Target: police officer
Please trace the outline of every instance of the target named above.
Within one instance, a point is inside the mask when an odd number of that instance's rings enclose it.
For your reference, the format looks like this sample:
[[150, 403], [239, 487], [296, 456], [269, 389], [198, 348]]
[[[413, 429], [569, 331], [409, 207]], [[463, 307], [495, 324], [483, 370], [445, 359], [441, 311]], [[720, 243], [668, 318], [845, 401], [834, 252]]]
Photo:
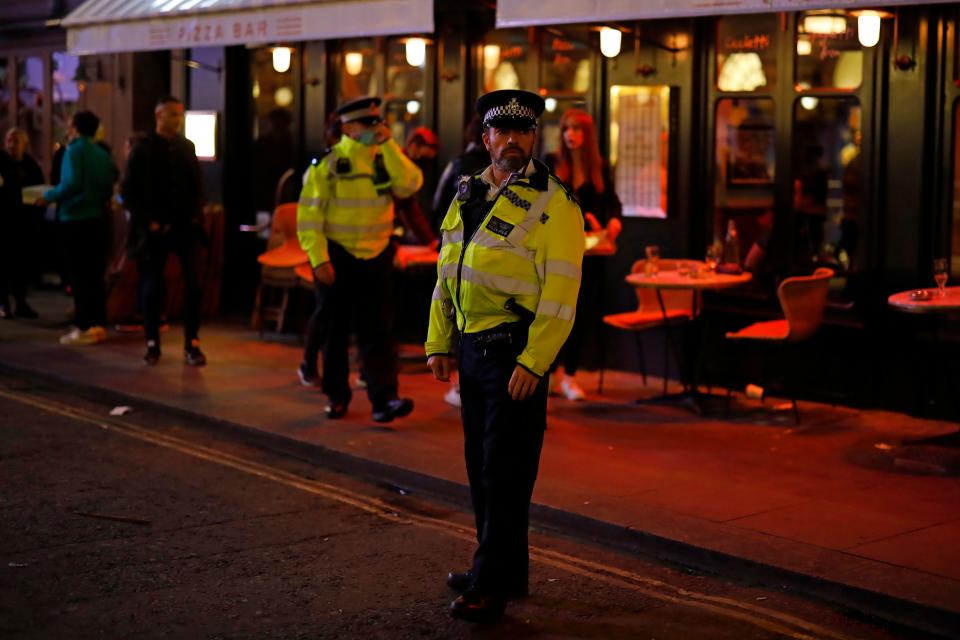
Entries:
[[426, 352], [429, 366], [438, 380], [448, 380], [455, 335], [461, 333], [459, 366], [466, 462], [479, 542], [469, 571], [449, 573], [447, 584], [461, 594], [451, 605], [452, 616], [477, 622], [501, 615], [508, 599], [528, 593], [528, 511], [537, 472], [546, 422], [547, 385], [544, 377], [571, 329], [575, 313], [585, 241], [583, 219], [578, 205], [543, 164], [532, 158], [537, 121], [545, 106], [542, 97], [526, 91], [504, 90], [482, 95], [476, 106], [484, 124], [483, 141], [493, 163], [479, 175], [464, 177], [440, 227], [442, 234], [437, 283], [432, 300]]
[[391, 338], [393, 309], [391, 275], [394, 250], [390, 240], [393, 229], [393, 196], [404, 198], [412, 195], [422, 186], [422, 173], [404, 154], [381, 119], [379, 97], [366, 97], [347, 102], [337, 109], [343, 135], [327, 154], [307, 171], [298, 206], [298, 238], [314, 269], [318, 301], [327, 331], [324, 348], [322, 388], [329, 400], [324, 413], [333, 420], [345, 416], [352, 395], [349, 386], [348, 342], [351, 315], [355, 312], [357, 337], [374, 421], [387, 422], [411, 413], [413, 400], [398, 397], [398, 371], [396, 350]]

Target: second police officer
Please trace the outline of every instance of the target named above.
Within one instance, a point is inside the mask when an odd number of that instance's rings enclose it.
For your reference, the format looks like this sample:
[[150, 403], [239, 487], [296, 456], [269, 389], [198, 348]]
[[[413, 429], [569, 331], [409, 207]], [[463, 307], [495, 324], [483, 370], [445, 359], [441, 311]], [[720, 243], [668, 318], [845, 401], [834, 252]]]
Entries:
[[483, 121], [483, 141], [493, 163], [480, 174], [461, 179], [457, 194], [441, 225], [442, 247], [438, 264], [438, 280], [432, 299], [426, 353], [435, 377], [443, 381], [449, 378], [456, 334], [460, 333], [459, 366], [466, 464], [475, 516], [478, 543], [470, 570], [450, 573], [447, 584], [461, 595], [450, 605], [453, 616], [474, 621], [494, 619], [502, 613], [508, 599], [528, 593], [528, 514], [546, 426], [547, 383], [544, 377], [570, 332], [574, 320], [585, 241], [580, 207], [542, 163], [532, 158], [538, 117], [544, 110], [544, 99], [531, 92], [502, 89], [480, 97], [476, 107]]
[[366, 97], [347, 102], [337, 109], [343, 135], [330, 151], [307, 171], [297, 211], [298, 238], [313, 267], [319, 307], [327, 334], [323, 352], [322, 390], [330, 399], [324, 411], [331, 420], [345, 416], [350, 400], [348, 349], [351, 316], [355, 315], [357, 339], [374, 420], [384, 423], [411, 413], [413, 400], [398, 397], [398, 369], [396, 349], [391, 337], [393, 314], [391, 275], [394, 251], [391, 239], [393, 228], [393, 197], [411, 197], [422, 185], [422, 171], [405, 156], [381, 118], [379, 97]]

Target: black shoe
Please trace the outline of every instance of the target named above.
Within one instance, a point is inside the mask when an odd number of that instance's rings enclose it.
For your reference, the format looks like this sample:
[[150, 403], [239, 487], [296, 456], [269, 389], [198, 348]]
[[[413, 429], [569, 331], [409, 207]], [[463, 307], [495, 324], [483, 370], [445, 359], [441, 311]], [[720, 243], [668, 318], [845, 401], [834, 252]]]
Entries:
[[14, 315], [17, 317], [27, 319], [36, 319], [40, 316], [35, 310], [26, 303], [21, 303], [16, 306]]
[[196, 344], [192, 344], [185, 347], [184, 352], [184, 360], [187, 365], [194, 366], [203, 366], [207, 364], [207, 360], [204, 354]]
[[155, 345], [149, 345], [143, 359], [146, 364], [152, 366], [158, 364], [161, 354], [160, 348]]
[[374, 408], [372, 415], [374, 421], [384, 423], [389, 422], [396, 418], [404, 417], [410, 414], [414, 406], [413, 400], [408, 398], [396, 398], [387, 402], [379, 408]]
[[340, 419], [346, 415], [349, 403], [349, 399], [347, 400], [330, 400], [324, 409], [325, 414], [328, 419]]
[[506, 607], [506, 599], [501, 596], [482, 592], [474, 588], [470, 588], [451, 603], [450, 612], [453, 617], [472, 622], [491, 622], [497, 620], [503, 615]]
[[303, 386], [310, 387], [320, 387], [322, 380], [316, 367], [311, 367], [306, 363], [304, 362], [299, 365], [297, 372], [300, 382]]

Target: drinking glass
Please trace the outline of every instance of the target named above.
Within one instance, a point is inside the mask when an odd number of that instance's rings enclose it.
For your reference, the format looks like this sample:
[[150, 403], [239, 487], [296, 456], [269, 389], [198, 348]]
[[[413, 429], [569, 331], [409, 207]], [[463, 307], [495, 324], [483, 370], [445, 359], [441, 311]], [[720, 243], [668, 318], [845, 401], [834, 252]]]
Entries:
[[935, 282], [938, 287], [940, 296], [943, 297], [946, 295], [945, 289], [948, 279], [949, 274], [948, 261], [946, 258], [938, 258], [933, 261], [933, 273]]
[[646, 262], [645, 263], [645, 275], [650, 276], [655, 276], [659, 271], [659, 263], [660, 251], [658, 246], [654, 245], [645, 247]]

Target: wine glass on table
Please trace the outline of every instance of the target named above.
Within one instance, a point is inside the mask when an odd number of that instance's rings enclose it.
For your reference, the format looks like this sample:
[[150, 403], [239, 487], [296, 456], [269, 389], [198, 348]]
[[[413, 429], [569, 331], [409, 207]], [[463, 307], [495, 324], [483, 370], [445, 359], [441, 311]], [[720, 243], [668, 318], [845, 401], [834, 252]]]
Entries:
[[935, 282], [939, 290], [939, 297], [945, 297], [946, 293], [945, 289], [949, 275], [949, 271], [948, 260], [945, 258], [938, 258], [933, 261], [933, 273]]
[[719, 243], [714, 243], [708, 246], [705, 257], [705, 262], [708, 272], [715, 272], [716, 268], [719, 263], [722, 251], [722, 249]]

